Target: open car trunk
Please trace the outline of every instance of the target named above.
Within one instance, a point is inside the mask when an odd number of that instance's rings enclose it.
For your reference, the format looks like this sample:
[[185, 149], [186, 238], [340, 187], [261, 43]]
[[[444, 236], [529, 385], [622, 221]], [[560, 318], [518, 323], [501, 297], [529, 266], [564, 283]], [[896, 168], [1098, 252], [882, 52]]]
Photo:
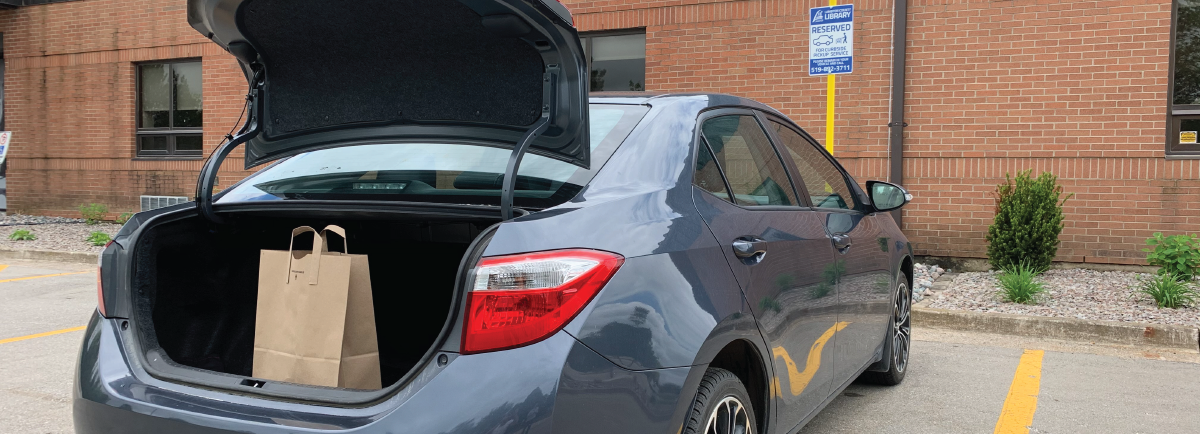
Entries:
[[[160, 356], [158, 367], [176, 377], [195, 378], [204, 385], [238, 384], [212, 380], [212, 373], [251, 377], [260, 250], [287, 250], [292, 229], [304, 225], [320, 228], [333, 223], [346, 229], [349, 253], [368, 255], [381, 365], [382, 383], [385, 390], [414, 368], [447, 331], [447, 319], [454, 304], [460, 264], [472, 241], [498, 220], [478, 217], [417, 216], [408, 214], [289, 211], [285, 213], [225, 213], [226, 224], [214, 225], [195, 214], [145, 228], [136, 245], [133, 282], [135, 311], [142, 349], [153, 367]], [[313, 238], [309, 233], [296, 237], [296, 250], [308, 250]], [[239, 384], [261, 387], [251, 380]]]

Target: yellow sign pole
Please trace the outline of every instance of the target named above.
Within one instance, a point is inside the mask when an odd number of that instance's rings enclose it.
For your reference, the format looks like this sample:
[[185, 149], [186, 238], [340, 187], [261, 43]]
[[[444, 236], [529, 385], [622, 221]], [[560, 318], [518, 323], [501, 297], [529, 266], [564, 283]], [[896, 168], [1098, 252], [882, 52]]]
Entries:
[[[836, 102], [835, 104], [836, 88], [836, 75], [831, 73], [827, 75], [827, 108], [826, 137], [825, 146], [830, 155], [834, 155], [835, 112]], [[837, 6], [837, 0], [829, 0], [829, 6]]]

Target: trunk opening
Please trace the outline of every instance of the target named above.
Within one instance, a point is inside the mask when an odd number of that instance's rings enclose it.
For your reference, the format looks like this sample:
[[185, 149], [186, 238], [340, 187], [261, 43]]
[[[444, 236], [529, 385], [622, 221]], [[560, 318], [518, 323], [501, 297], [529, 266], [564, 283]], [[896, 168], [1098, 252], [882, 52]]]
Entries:
[[[350, 253], [368, 255], [379, 346], [383, 389], [387, 389], [403, 378], [441, 338], [454, 302], [460, 262], [474, 239], [499, 220], [494, 218], [431, 216], [389, 213], [305, 212], [225, 212], [226, 224], [214, 227], [197, 214], [145, 228], [136, 245], [133, 286], [142, 351], [166, 355], [163, 360], [187, 377], [202, 372], [251, 377], [257, 295], [259, 254], [262, 249], [287, 250], [292, 228], [305, 225], [320, 228], [333, 223], [346, 229]], [[312, 235], [302, 235], [296, 239], [296, 249], [306, 249], [312, 243]]]

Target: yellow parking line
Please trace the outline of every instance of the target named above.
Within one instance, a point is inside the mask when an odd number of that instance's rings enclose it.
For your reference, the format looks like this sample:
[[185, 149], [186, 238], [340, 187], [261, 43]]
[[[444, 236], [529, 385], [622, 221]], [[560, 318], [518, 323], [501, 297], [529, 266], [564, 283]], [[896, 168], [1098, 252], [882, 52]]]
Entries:
[[84, 330], [87, 326], [77, 327], [59, 330], [12, 338], [0, 339], [0, 344], [3, 344], [43, 337]]
[[19, 281], [34, 279], [60, 276], [82, 274], [87, 273], [91, 273], [94, 271], [82, 271], [80, 272], [74, 272], [43, 275], [25, 277], [9, 279], [4, 280], [0, 280], [0, 283]]
[[0, 271], [2, 271], [9, 267], [9, 265], [6, 265], [0, 264]]
[[1017, 368], [999, 419], [995, 427], [994, 433], [1001, 434], [1029, 433], [1037, 405], [1037, 400], [1040, 389], [1040, 381], [1042, 362], [1044, 351], [1040, 350], [1025, 350], [1020, 360]]

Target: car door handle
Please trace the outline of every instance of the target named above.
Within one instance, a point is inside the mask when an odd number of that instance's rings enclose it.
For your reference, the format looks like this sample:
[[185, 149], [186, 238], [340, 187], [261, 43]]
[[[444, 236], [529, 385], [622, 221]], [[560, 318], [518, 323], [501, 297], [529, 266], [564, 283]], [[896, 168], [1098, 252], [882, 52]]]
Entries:
[[746, 236], [735, 239], [732, 244], [733, 250], [736, 256], [743, 259], [754, 259], [760, 261], [766, 253], [766, 241], [756, 237]]
[[830, 238], [834, 246], [839, 252], [844, 253], [851, 247], [852, 243], [852, 238], [848, 234], [842, 233], [833, 234]]

